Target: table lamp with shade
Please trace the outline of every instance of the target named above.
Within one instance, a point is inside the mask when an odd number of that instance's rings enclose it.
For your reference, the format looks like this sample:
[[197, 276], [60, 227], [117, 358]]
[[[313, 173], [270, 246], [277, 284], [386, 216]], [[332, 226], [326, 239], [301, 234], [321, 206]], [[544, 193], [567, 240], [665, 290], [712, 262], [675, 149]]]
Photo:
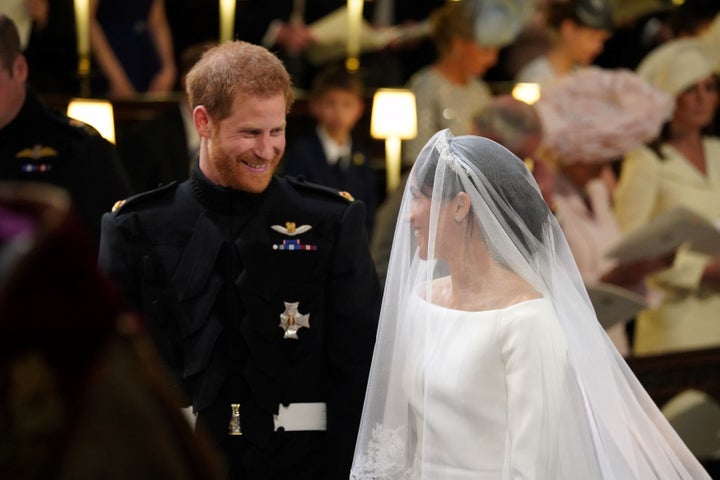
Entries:
[[111, 102], [101, 99], [79, 98], [72, 98], [68, 105], [67, 116], [79, 120], [92, 126], [106, 139], [115, 144], [114, 111]]
[[374, 94], [371, 118], [371, 137], [385, 140], [387, 187], [389, 192], [397, 188], [400, 182], [401, 164], [401, 140], [413, 139], [417, 134], [417, 121], [415, 97], [412, 91], [405, 89], [380, 88]]

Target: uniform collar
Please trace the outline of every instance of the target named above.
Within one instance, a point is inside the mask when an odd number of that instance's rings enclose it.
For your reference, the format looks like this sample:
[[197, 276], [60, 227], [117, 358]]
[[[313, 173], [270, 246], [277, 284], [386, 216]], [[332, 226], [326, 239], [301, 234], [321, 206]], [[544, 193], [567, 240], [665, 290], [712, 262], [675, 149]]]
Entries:
[[277, 180], [274, 176], [268, 187], [262, 193], [252, 193], [227, 187], [223, 187], [212, 182], [205, 176], [196, 164], [192, 171], [190, 180], [194, 196], [205, 206], [210, 209], [226, 213], [245, 211], [258, 205], [263, 198], [266, 198], [271, 191], [276, 188]]

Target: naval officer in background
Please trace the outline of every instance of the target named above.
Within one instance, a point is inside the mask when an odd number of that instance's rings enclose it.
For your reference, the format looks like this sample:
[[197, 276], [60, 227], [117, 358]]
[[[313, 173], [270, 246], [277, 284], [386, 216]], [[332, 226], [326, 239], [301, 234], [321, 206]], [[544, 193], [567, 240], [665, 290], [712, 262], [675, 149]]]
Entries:
[[109, 212], [116, 200], [131, 193], [131, 187], [125, 170], [113, 145], [102, 137], [94, 128], [71, 118], [44, 105], [26, 82], [29, 74], [28, 62], [22, 52], [17, 28], [12, 19], [0, 13], [0, 180], [49, 184], [61, 187], [69, 192], [74, 207], [93, 236], [96, 249], [99, 238], [102, 213]]

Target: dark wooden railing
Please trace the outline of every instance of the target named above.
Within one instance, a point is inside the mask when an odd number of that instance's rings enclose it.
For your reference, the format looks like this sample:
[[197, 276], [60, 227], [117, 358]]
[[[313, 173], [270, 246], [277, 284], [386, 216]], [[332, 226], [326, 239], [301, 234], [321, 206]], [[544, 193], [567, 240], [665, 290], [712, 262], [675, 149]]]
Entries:
[[696, 389], [706, 393], [720, 402], [720, 348], [712, 348], [710, 349], [696, 350], [643, 357], [635, 357], [628, 359], [628, 363], [631, 368], [657, 405], [661, 406], [677, 394], [689, 389]]

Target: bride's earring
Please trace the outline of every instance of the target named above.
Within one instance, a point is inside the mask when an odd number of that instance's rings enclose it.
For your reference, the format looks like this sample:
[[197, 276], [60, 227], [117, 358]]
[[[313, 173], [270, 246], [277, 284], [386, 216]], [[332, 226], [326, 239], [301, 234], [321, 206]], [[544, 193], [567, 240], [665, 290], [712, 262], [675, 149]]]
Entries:
[[454, 218], [457, 223], [461, 223], [463, 221], [463, 217], [460, 215], [456, 215]]

